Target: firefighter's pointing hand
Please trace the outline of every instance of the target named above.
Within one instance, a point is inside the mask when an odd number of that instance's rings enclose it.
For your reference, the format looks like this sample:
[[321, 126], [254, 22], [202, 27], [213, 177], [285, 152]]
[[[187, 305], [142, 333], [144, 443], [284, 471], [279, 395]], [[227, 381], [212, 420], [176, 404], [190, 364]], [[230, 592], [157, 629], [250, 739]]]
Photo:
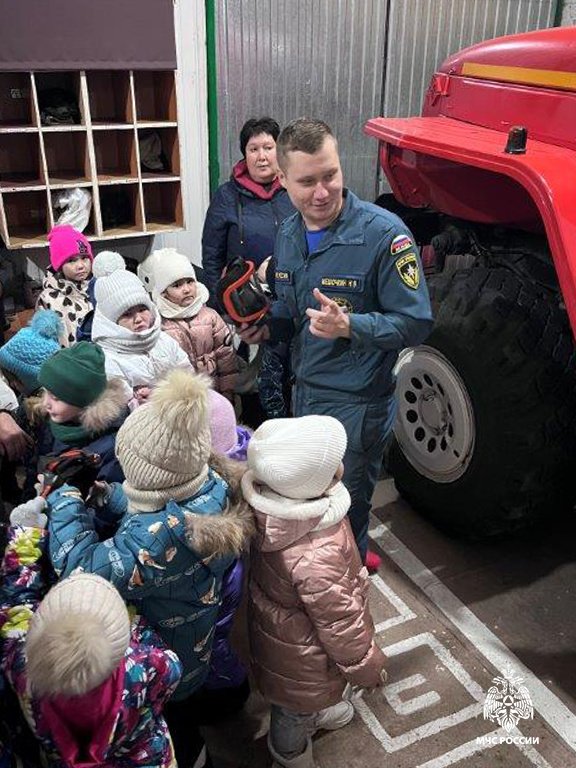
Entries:
[[320, 306], [319, 310], [308, 308], [306, 313], [310, 320], [310, 332], [317, 337], [328, 339], [345, 338], [350, 338], [350, 319], [348, 314], [344, 308], [340, 306], [333, 300], [323, 294], [319, 289], [315, 288], [313, 292], [314, 298], [319, 302]]

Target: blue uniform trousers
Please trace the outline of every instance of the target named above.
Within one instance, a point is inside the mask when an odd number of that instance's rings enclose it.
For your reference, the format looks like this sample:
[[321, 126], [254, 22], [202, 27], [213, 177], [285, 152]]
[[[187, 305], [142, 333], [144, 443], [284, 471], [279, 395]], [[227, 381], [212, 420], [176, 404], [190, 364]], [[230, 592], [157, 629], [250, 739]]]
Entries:
[[344, 458], [344, 474], [343, 481], [351, 496], [352, 503], [348, 515], [353, 532], [362, 560], [365, 560], [368, 544], [368, 529], [372, 495], [381, 470], [384, 450], [393, 426], [396, 409], [394, 395], [369, 403], [332, 402], [316, 401], [314, 397], [299, 398], [297, 394], [294, 398], [295, 416], [300, 416], [312, 414], [333, 416], [341, 422], [345, 428], [348, 440], [347, 448]]

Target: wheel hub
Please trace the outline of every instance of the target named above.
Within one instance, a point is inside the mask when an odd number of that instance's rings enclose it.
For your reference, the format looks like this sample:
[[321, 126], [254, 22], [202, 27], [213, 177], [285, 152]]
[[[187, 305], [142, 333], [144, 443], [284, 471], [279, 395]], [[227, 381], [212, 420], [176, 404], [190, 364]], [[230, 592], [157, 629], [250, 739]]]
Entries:
[[447, 427], [446, 414], [441, 398], [438, 393], [431, 389], [426, 389], [423, 393], [419, 403], [420, 415], [425, 427], [432, 433], [436, 435], [444, 434]]
[[398, 403], [398, 414], [395, 430], [396, 437], [406, 457], [419, 473], [437, 482], [449, 483], [457, 479], [466, 471], [472, 457], [476, 434], [472, 402], [464, 382], [458, 372], [446, 357], [434, 348], [423, 346], [401, 352], [396, 368]]

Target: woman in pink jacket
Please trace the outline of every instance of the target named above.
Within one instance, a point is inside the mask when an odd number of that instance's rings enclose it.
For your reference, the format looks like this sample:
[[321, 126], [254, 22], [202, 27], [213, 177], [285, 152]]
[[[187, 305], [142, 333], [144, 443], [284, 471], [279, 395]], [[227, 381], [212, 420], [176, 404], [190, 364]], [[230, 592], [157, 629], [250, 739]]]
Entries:
[[259, 688], [271, 704], [271, 722], [268, 744], [276, 765], [291, 768], [314, 768], [310, 736], [319, 729], [335, 729], [346, 725], [353, 717], [353, 705], [341, 699], [347, 683], [368, 689], [383, 685], [385, 657], [374, 641], [374, 628], [368, 606], [368, 573], [363, 566], [346, 515], [351, 499], [341, 480], [347, 436], [341, 423], [329, 416], [305, 416], [300, 418], [268, 420], [255, 431], [248, 448], [248, 471], [242, 479], [242, 492], [256, 514], [257, 536], [252, 553], [250, 586], [249, 623], [252, 665]]

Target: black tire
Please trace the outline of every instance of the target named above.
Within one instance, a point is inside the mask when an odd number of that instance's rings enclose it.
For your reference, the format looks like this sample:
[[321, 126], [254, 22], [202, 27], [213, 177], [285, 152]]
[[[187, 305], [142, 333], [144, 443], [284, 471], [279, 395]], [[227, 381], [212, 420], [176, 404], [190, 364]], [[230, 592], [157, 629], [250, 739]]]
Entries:
[[[501, 267], [492, 269], [477, 267], [431, 278], [430, 289], [436, 317], [435, 327], [425, 346], [416, 349], [413, 360], [399, 377], [399, 420], [388, 458], [388, 469], [401, 493], [415, 509], [448, 533], [475, 539], [513, 531], [555, 513], [572, 509], [574, 498], [574, 459], [576, 358], [573, 339], [566, 313], [557, 306], [551, 294], [546, 294], [528, 279]], [[455, 443], [454, 412], [446, 401], [446, 387], [438, 389], [434, 378], [427, 377], [437, 392], [428, 396], [426, 411], [420, 410], [428, 383], [417, 365], [419, 354], [426, 365], [443, 360], [456, 371], [472, 409], [463, 412], [461, 432], [466, 434], [466, 414], [472, 414], [473, 439], [458, 461], [449, 452]], [[440, 406], [444, 408], [437, 420], [444, 432], [433, 439], [428, 435], [418, 444], [414, 433], [421, 419], [427, 430], [426, 413], [438, 414]], [[437, 471], [443, 460], [455, 465], [450, 472]], [[426, 451], [437, 463], [431, 472], [426, 466]], [[407, 459], [397, 440], [401, 440], [412, 461]]]

